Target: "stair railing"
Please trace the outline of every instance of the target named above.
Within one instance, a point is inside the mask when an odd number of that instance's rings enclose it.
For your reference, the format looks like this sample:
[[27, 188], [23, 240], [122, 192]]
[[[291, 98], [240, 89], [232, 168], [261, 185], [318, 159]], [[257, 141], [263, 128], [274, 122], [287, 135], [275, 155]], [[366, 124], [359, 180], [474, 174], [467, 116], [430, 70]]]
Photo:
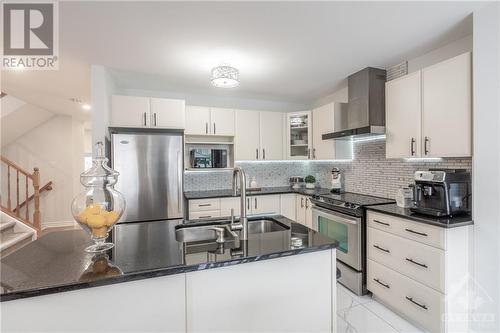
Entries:
[[[52, 182], [48, 182], [44, 187], [40, 188], [40, 173], [37, 167], [33, 168], [33, 173], [30, 173], [13, 162], [2, 156], [1, 157], [1, 162], [7, 166], [7, 201], [6, 206], [0, 198], [0, 209], [5, 213], [17, 219], [23, 223], [35, 229], [39, 234], [41, 230], [40, 196], [43, 191], [47, 191], [52, 189]], [[24, 185], [25, 199], [22, 203], [20, 200], [20, 186]], [[15, 174], [15, 191], [12, 193], [11, 186], [11, 174]], [[31, 216], [30, 214], [29, 203], [33, 200], [34, 204], [34, 210]], [[15, 200], [15, 205], [13, 205], [12, 200], [13, 193]], [[29, 195], [31, 186], [33, 189], [33, 194]], [[21, 208], [24, 208], [24, 212], [21, 212]], [[24, 184], [21, 183], [24, 177]]]

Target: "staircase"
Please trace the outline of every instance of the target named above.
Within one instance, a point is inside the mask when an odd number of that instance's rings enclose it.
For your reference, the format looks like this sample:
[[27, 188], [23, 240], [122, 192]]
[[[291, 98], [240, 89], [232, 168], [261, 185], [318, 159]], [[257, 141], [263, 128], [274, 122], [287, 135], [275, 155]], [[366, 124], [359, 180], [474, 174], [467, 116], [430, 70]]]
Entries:
[[11, 217], [2, 211], [0, 214], [0, 257], [2, 258], [24, 246], [37, 238], [37, 234], [36, 230], [18, 222], [15, 218]]
[[52, 190], [52, 181], [40, 187], [40, 174], [39, 169], [35, 167], [32, 174], [1, 155], [1, 164], [3, 181], [7, 191], [3, 191], [0, 200], [0, 257], [4, 257], [37, 238], [41, 230], [40, 194], [46, 191]]

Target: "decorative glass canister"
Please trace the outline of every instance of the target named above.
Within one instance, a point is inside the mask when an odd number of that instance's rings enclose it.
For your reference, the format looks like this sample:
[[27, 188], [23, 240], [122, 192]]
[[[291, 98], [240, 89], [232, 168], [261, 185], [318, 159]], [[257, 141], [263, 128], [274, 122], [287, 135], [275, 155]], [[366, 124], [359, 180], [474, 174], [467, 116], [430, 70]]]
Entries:
[[118, 180], [119, 173], [107, 166], [108, 160], [104, 155], [104, 151], [102, 142], [97, 142], [96, 147], [97, 153], [92, 163], [92, 167], [84, 172], [80, 176], [80, 181], [85, 189], [73, 199], [72, 206], [72, 213], [75, 219], [83, 229], [89, 233], [94, 244], [86, 248], [85, 251], [91, 253], [103, 252], [113, 247], [113, 243], [106, 242], [109, 231], [112, 227], [121, 217], [125, 209], [125, 201], [124, 196], [113, 187]]

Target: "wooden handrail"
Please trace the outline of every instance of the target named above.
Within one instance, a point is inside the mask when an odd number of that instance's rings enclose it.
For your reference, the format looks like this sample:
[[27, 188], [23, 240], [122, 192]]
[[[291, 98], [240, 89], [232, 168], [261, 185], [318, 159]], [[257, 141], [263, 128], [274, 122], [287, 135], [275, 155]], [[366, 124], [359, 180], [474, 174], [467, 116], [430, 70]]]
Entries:
[[[7, 206], [4, 206], [0, 201], [0, 209], [7, 214], [17, 219], [23, 223], [35, 229], [38, 234], [41, 230], [40, 195], [41, 192], [51, 190], [52, 188], [52, 181], [48, 182], [47, 184], [40, 188], [40, 173], [37, 167], [33, 168], [33, 173], [28, 172], [13, 162], [1, 155], [1, 162], [7, 165]], [[11, 168], [15, 175], [15, 182], [16, 186], [14, 195], [16, 202], [15, 208], [12, 207], [11, 177]], [[20, 175], [24, 176], [25, 198], [24, 202], [20, 204], [20, 183], [22, 179]], [[29, 207], [29, 203], [32, 199], [34, 202], [34, 211], [30, 220]], [[29, 181], [31, 181], [33, 189], [33, 194], [29, 197]], [[24, 206], [25, 210], [25, 217], [21, 216], [20, 211]]]
[[[50, 181], [42, 187], [40, 189], [40, 194], [46, 191], [48, 191], [52, 190], [53, 183], [54, 182]], [[20, 203], [19, 207], [20, 209], [25, 206], [27, 202], [29, 202], [33, 200], [35, 196], [34, 195], [29, 196], [26, 200], [21, 203]], [[14, 209], [14, 211], [15, 213], [16, 209]]]

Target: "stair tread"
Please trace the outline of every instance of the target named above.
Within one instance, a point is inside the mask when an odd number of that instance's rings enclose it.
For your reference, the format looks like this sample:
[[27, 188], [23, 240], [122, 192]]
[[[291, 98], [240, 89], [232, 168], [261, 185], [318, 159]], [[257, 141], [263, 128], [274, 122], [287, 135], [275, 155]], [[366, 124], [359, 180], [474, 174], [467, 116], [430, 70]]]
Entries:
[[14, 227], [16, 223], [14, 222], [16, 221], [6, 221], [2, 220], [1, 222], [0, 220], [0, 232], [12, 227]]
[[33, 236], [33, 232], [14, 232], [10, 233], [6, 233], [6, 234], [2, 233], [0, 236], [1, 241], [0, 244], [0, 251], [2, 251], [28, 238]]

